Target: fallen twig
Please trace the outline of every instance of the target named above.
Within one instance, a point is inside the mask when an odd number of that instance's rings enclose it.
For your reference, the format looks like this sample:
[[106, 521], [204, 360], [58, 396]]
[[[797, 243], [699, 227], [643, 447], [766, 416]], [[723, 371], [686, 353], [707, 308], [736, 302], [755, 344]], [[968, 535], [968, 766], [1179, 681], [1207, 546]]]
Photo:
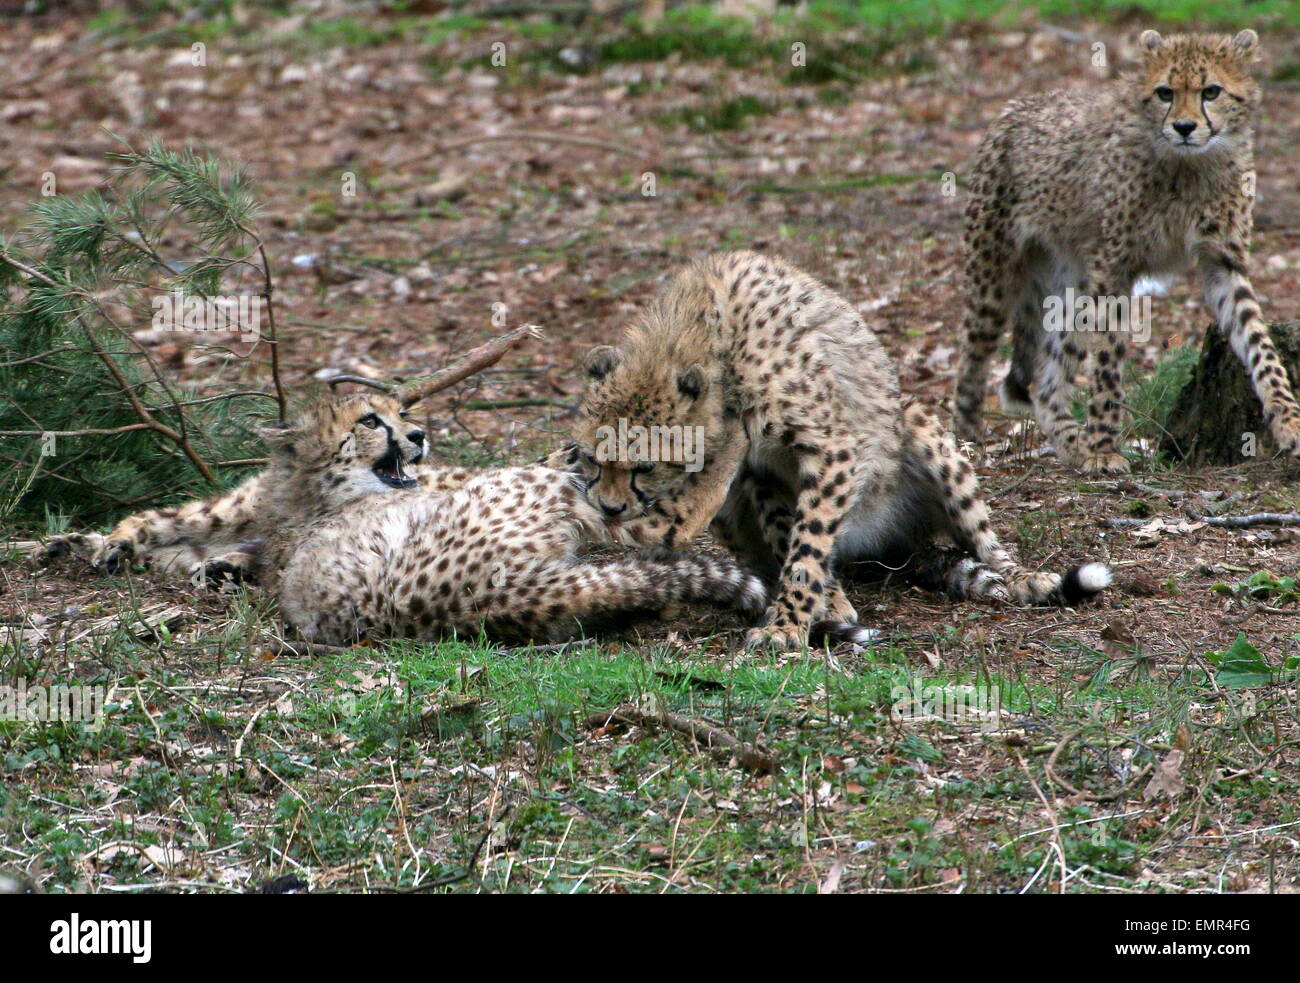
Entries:
[[356, 383], [387, 392], [406, 406], [410, 406], [422, 399], [446, 389], [496, 363], [511, 349], [527, 338], [544, 338], [541, 330], [535, 325], [524, 325], [472, 349], [452, 364], [432, 374], [411, 379], [395, 388], [377, 380], [356, 376], [334, 376], [326, 382], [331, 386], [342, 383]]
[[[1038, 783], [1034, 779], [1021, 755], [1017, 751], [1016, 756], [1017, 762], [1048, 815], [1050, 819], [1049, 829], [1052, 835], [1052, 845], [1059, 863], [1060, 874], [1058, 882], [1058, 892], [1064, 894], [1067, 877], [1066, 858], [1064, 846], [1060, 833], [1059, 811], [1055, 803], [1055, 795], [1053, 791], [1053, 801], [1049, 802]], [[1043, 862], [1028, 883], [1020, 890], [1020, 894], [1026, 894], [1046, 868], [1050, 860], [1050, 854], [1045, 852]], [[1049, 769], [1048, 778], [1052, 777]]]
[[357, 646], [340, 646], [302, 641], [288, 641], [281, 639], [267, 639], [260, 642], [255, 646], [272, 655], [310, 656], [344, 654], [360, 651]]
[[396, 398], [405, 406], [409, 406], [429, 396], [453, 385], [496, 363], [511, 349], [527, 338], [541, 339], [543, 334], [537, 325], [524, 325], [489, 341], [471, 350], [451, 365], [430, 375], [407, 381], [396, 392]]
[[[1197, 516], [1194, 521], [1203, 522], [1208, 525], [1229, 528], [1252, 528], [1258, 526], [1300, 526], [1300, 513], [1257, 513], [1240, 516]], [[1101, 520], [1104, 525], [1114, 528], [1133, 528], [1147, 525], [1152, 519], [1106, 518]]]
[[1111, 492], [1132, 493], [1175, 501], [1185, 498], [1191, 493], [1184, 489], [1165, 489], [1134, 481], [1124, 481], [1107, 484], [1106, 490]]
[[470, 411], [501, 410], [543, 406], [570, 409], [574, 408], [572, 404], [557, 400], [542, 398], [513, 398], [496, 400], [471, 400], [457, 404], [456, 409]]
[[661, 726], [689, 738], [694, 744], [707, 750], [720, 760], [727, 761], [733, 756], [742, 767], [761, 772], [775, 772], [778, 767], [777, 762], [769, 755], [716, 727], [671, 712], [648, 713], [626, 703], [613, 710], [588, 716], [584, 721], [584, 728], [591, 730], [601, 728], [615, 722], [644, 727]]
[[1145, 766], [1129, 778], [1117, 791], [1101, 794], [1082, 791], [1060, 777], [1055, 770], [1055, 766], [1063, 750], [1082, 734], [1083, 730], [1075, 730], [1063, 737], [1051, 753], [1044, 766], [1045, 773], [1050, 782], [1061, 787], [1069, 794], [1084, 800], [1101, 803], [1122, 799], [1151, 771], [1151, 766]]

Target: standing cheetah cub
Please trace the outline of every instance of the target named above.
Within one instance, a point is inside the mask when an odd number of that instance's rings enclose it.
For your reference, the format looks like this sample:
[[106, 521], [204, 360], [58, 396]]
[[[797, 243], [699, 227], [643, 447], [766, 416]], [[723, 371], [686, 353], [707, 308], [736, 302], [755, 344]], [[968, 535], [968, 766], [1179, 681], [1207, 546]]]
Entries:
[[[737, 251], [714, 255], [683, 270], [629, 331], [621, 348], [599, 347], [587, 356], [589, 379], [572, 445], [552, 456], [549, 463], [581, 470], [590, 503], [634, 540], [671, 549], [685, 547], [710, 524], [724, 542], [779, 587], [762, 626], [751, 631], [748, 644], [793, 647], [807, 644], [814, 627], [835, 637], [870, 638], [833, 574], [835, 562], [871, 561], [914, 565], [956, 596], [987, 595], [1025, 603], [1077, 601], [1107, 586], [1111, 574], [1102, 564], [1090, 564], [1062, 575], [1026, 571], [997, 543], [970, 464], [922, 406], [903, 403], [892, 362], [860, 315], [839, 295], [781, 259]], [[657, 446], [620, 448], [612, 438], [618, 434], [660, 435]], [[930, 543], [945, 534], [974, 556], [933, 552]]]
[[575, 558], [580, 543], [619, 541], [572, 474], [539, 467], [476, 470], [424, 466], [425, 435], [406, 421], [402, 402], [385, 394], [330, 396], [308, 408], [292, 423], [263, 430], [271, 454], [267, 469], [230, 492], [208, 500], [132, 516], [107, 535], [66, 538], [53, 548], [93, 549], [96, 565], [115, 570], [133, 557], [208, 578], [256, 579], [276, 593], [283, 619], [309, 641], [343, 645], [371, 635], [436, 639], [454, 631], [527, 641], [572, 636], [592, 623], [659, 611], [689, 602], [726, 604], [757, 616], [767, 597], [761, 583], [728, 560], [689, 555], [658, 562], [632, 559], [596, 565]]
[[[1300, 455], [1300, 410], [1269, 336], [1247, 274], [1254, 188], [1253, 127], [1260, 92], [1248, 71], [1259, 41], [1255, 31], [1245, 30], [1233, 37], [1197, 35], [1163, 37], [1151, 30], [1139, 38], [1145, 62], [1141, 73], [1096, 92], [1050, 92], [1010, 103], [986, 135], [977, 153], [966, 217], [966, 307], [956, 388], [955, 428], [960, 438], [980, 443], [988, 361], [1008, 320], [1012, 323], [1014, 355], [1000, 395], [1006, 408], [1031, 412], [1063, 460], [1092, 474], [1129, 471], [1117, 445], [1122, 404], [1121, 367], [1129, 325], [1108, 323], [1105, 299], [1127, 297], [1139, 277], [1167, 275], [1193, 265], [1199, 270], [1207, 304], [1248, 372], [1276, 444], [1291, 455]], [[1092, 331], [1077, 321], [1056, 332], [1046, 328], [1044, 306], [1070, 296], [1096, 300]], [[1069, 411], [1075, 376], [1085, 357], [1091, 366], [1092, 396], [1082, 430]]]

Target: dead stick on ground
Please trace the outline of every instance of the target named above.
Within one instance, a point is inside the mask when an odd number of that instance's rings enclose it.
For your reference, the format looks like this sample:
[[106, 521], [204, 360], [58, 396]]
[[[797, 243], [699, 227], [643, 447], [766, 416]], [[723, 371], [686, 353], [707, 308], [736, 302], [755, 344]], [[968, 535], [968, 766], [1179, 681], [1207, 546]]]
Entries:
[[694, 744], [705, 749], [724, 762], [734, 756], [742, 767], [761, 772], [775, 772], [778, 766], [772, 757], [716, 727], [671, 712], [648, 713], [626, 704], [607, 712], [589, 715], [584, 722], [584, 727], [589, 730], [606, 726], [613, 721], [644, 727], [661, 726], [691, 739]]
[[[1258, 513], [1242, 516], [1202, 516], [1190, 521], [1203, 522], [1212, 526], [1231, 528], [1250, 528], [1258, 526], [1300, 526], [1300, 513]], [[1152, 519], [1107, 518], [1101, 521], [1107, 526], [1117, 528], [1140, 527], [1147, 525]]]
[[511, 349], [527, 338], [541, 339], [543, 335], [537, 325], [525, 325], [472, 349], [452, 365], [430, 375], [410, 380], [397, 389], [396, 398], [405, 406], [409, 406], [420, 400], [449, 387], [496, 363]]
[[[1049, 802], [1030, 772], [1022, 756], [1016, 751], [1017, 762], [1043, 806], [1049, 817], [1053, 846], [1058, 859], [1060, 873], [1057, 892], [1064, 894], [1067, 875], [1065, 851], [1060, 833], [1059, 810], [1055, 803], [1055, 795], [1053, 791], [1053, 802]], [[1045, 868], [1047, 861], [1045, 856], [1044, 864], [1029, 882], [1019, 893], [1024, 894]]]
[[339, 646], [301, 641], [288, 641], [280, 639], [268, 639], [255, 644], [255, 647], [273, 655], [307, 656], [344, 654], [349, 653], [363, 654], [367, 649], [354, 646]]
[[1056, 763], [1064, 749], [1082, 734], [1083, 730], [1074, 730], [1063, 737], [1052, 751], [1045, 764], [1044, 771], [1050, 782], [1063, 788], [1070, 795], [1093, 802], [1108, 802], [1124, 798], [1151, 770], [1150, 766], [1146, 766], [1128, 779], [1118, 791], [1104, 794], [1093, 793], [1082, 791], [1060, 777], [1055, 770]]
[[518, 398], [514, 399], [486, 400], [471, 400], [458, 404], [455, 408], [459, 410], [474, 411], [499, 410], [546, 406], [570, 409], [575, 408], [573, 404], [557, 400], [541, 398]]

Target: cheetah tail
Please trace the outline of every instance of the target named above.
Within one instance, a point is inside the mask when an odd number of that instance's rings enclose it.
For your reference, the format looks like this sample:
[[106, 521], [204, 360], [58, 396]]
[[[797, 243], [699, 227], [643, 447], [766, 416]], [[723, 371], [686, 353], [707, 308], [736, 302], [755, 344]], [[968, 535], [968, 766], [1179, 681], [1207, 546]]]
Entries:
[[1090, 562], [1072, 568], [1062, 577], [1059, 591], [1062, 603], [1071, 606], [1092, 597], [1110, 585], [1113, 580], [1113, 574], [1109, 567], [1099, 562]]
[[1073, 606], [1092, 597], [1112, 583], [1112, 572], [1105, 564], [1092, 562], [1071, 568], [1063, 575], [1030, 572], [1016, 566], [1000, 571], [959, 550], [942, 549], [930, 551], [916, 558], [906, 569], [907, 576], [922, 587], [943, 592], [954, 600], [987, 597], [1019, 604]]

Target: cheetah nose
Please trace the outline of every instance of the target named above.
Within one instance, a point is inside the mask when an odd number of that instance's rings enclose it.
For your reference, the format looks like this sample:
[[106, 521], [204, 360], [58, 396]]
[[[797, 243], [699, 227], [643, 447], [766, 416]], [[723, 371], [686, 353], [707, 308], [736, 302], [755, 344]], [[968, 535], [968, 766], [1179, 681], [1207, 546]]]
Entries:
[[425, 434], [422, 430], [411, 430], [406, 435], [407, 439], [412, 443], [418, 445], [422, 444]]
[[606, 516], [613, 518], [625, 512], [627, 507], [626, 503], [621, 504], [616, 507], [610, 505], [606, 503], [602, 502], [601, 507]]
[[1172, 123], [1172, 128], [1184, 138], [1187, 138], [1197, 127], [1197, 122], [1190, 120], [1184, 120]]

